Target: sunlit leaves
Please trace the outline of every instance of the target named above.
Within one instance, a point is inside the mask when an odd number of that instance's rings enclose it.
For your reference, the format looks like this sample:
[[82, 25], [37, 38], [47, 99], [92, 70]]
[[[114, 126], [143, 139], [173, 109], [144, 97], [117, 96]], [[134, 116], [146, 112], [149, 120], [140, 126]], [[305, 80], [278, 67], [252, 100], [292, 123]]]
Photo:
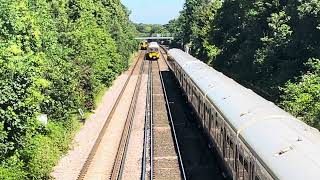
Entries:
[[[104, 0], [95, 2], [90, 0], [61, 0], [57, 1], [35, 0], [0, 0], [0, 132], [0, 178], [25, 179], [25, 178], [42, 179], [48, 178], [51, 169], [57, 159], [68, 147], [70, 136], [71, 118], [75, 116], [78, 108], [90, 110], [94, 107], [93, 100], [95, 95], [102, 87], [110, 85], [117, 75], [127, 67], [128, 56], [136, 49], [135, 32], [134, 27], [129, 20], [127, 12], [119, 1]], [[36, 116], [40, 114], [48, 114], [49, 124], [46, 128], [36, 120]], [[58, 143], [64, 142], [63, 146]]]
[[301, 118], [310, 125], [320, 129], [320, 78], [319, 74], [308, 73], [308, 74], [302, 76], [299, 83], [295, 84], [295, 83], [288, 82], [283, 90], [284, 94], [282, 96], [283, 101], [281, 103], [283, 107], [294, 115]]
[[167, 27], [175, 34], [175, 46], [182, 48], [183, 45], [188, 44], [191, 46], [191, 53], [229, 76], [236, 78], [237, 81], [248, 85], [261, 95], [282, 105], [286, 110], [299, 117], [309, 124], [320, 129], [320, 110], [319, 89], [320, 65], [319, 61], [320, 57], [320, 45], [319, 41], [320, 37], [320, 0], [256, 0], [252, 1], [238, 0], [226, 0], [202, 1], [187, 0], [184, 7], [179, 16], [176, 20], [171, 21]]

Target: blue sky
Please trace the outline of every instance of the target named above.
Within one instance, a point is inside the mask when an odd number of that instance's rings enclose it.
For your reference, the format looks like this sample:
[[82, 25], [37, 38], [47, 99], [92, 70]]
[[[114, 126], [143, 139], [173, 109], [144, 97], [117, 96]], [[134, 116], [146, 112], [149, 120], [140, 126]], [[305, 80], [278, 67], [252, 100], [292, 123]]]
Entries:
[[168, 21], [174, 18], [178, 17], [180, 9], [181, 11], [185, 0], [121, 0], [121, 1], [131, 12], [130, 18], [133, 22], [137, 23], [156, 24], [164, 24], [168, 23]]

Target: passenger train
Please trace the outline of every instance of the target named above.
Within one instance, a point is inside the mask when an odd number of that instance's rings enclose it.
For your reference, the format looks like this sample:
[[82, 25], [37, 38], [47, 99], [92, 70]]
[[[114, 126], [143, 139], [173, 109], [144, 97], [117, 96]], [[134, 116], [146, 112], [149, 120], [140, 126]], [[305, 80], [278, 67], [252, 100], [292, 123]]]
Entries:
[[148, 44], [148, 42], [146, 41], [142, 41], [140, 44], [140, 49], [143, 50], [147, 50]]
[[156, 60], [160, 58], [160, 47], [157, 42], [150, 42], [147, 50], [146, 57], [147, 59], [151, 59]]
[[197, 59], [178, 49], [172, 49], [168, 51], [168, 63], [186, 95], [188, 100], [196, 113], [200, 123], [223, 161], [228, 173], [233, 179], [246, 180], [273, 180], [277, 179], [292, 180], [303, 180], [320, 179], [320, 135], [319, 131], [302, 122], [280, 108], [256, 94], [251, 90], [246, 88]]

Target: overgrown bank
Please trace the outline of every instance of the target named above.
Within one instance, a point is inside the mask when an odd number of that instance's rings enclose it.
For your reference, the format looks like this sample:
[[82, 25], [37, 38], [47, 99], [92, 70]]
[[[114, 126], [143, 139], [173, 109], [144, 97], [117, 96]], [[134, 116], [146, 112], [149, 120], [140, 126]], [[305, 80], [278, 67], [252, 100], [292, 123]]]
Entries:
[[[128, 12], [119, 0], [102, 0], [98, 1], [82, 0], [60, 0], [56, 1], [36, 0], [0, 0], [0, 119], [0, 179], [49, 179], [49, 174], [61, 155], [68, 150], [70, 141], [78, 125], [78, 109], [91, 110], [94, 106], [94, 98], [101, 89], [110, 85], [117, 75], [127, 68], [129, 55], [137, 48], [134, 38], [136, 31], [134, 25], [128, 20]], [[48, 125], [39, 122], [37, 117], [45, 113], [48, 117]]]
[[185, 45], [189, 45], [192, 54], [245, 85], [255, 89], [259, 93], [265, 97], [276, 102], [285, 109], [314, 127], [320, 129], [320, 33], [320, 2], [316, 0], [256, 0], [252, 1], [238, 0], [186, 0], [184, 7], [177, 19], [173, 20], [166, 26], [169, 32], [175, 33], [175, 41], [173, 45], [181, 48]]

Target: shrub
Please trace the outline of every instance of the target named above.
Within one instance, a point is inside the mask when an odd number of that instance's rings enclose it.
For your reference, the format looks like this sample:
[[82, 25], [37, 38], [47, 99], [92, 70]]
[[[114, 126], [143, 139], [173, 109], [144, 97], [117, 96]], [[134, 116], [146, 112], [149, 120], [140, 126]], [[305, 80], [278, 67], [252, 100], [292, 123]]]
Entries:
[[312, 126], [320, 129], [320, 59], [310, 59], [306, 64], [311, 71], [299, 78], [296, 83], [288, 82], [284, 88], [282, 88], [283, 92], [281, 105], [289, 112], [298, 117], [301, 117], [303, 121]]
[[[0, 119], [0, 178], [5, 177], [9, 179], [47, 179], [52, 168], [62, 154], [68, 150], [71, 139], [79, 124], [74, 120], [79, 108], [88, 111], [92, 109], [94, 104], [94, 98], [101, 89], [110, 85], [117, 75], [127, 67], [128, 55], [135, 50], [136, 43], [134, 39], [135, 29], [129, 20], [127, 11], [118, 0], [114, 1], [108, 0], [99, 1], [81, 0], [61, 0], [57, 1], [37, 0], [0, 0]], [[38, 122], [37, 116], [41, 114], [47, 114], [50, 123], [46, 126]]]

